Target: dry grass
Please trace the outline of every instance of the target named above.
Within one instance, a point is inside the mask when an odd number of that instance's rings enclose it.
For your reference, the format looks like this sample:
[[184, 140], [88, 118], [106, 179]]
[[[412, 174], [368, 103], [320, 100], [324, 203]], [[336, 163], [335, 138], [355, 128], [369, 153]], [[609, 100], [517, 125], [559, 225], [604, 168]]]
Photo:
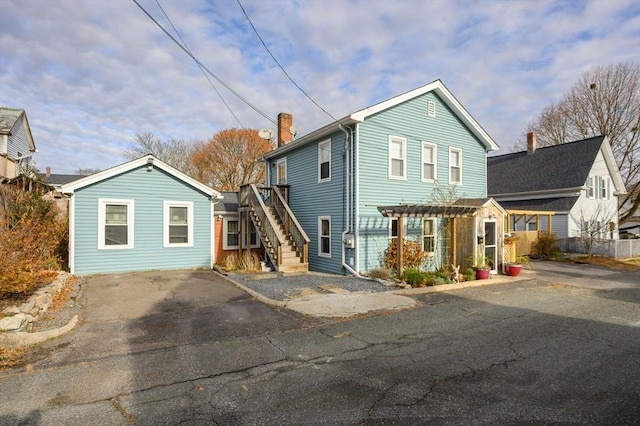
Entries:
[[0, 370], [12, 368], [23, 364], [26, 357], [29, 351], [29, 347], [24, 347], [0, 348]]
[[254, 253], [243, 252], [240, 256], [236, 253], [232, 253], [225, 257], [221, 265], [222, 268], [228, 271], [261, 271], [260, 257]]
[[577, 263], [587, 264], [615, 269], [620, 269], [628, 271], [640, 271], [640, 258], [626, 259], [622, 260], [601, 256], [594, 255], [589, 260], [588, 256], [582, 256], [571, 259], [570, 261]]

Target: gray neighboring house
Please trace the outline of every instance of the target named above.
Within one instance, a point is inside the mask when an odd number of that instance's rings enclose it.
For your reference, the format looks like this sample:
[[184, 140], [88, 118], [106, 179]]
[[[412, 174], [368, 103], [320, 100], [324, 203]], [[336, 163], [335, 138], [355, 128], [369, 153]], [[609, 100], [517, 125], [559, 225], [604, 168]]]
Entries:
[[52, 174], [50, 167], [46, 167], [46, 173], [39, 173], [38, 176], [50, 189], [50, 190], [45, 197], [54, 201], [55, 204], [60, 213], [67, 214], [68, 212], [68, 198], [61, 191], [62, 186], [85, 177], [84, 175], [61, 174]]
[[[618, 220], [618, 195], [627, 193], [606, 135], [558, 145], [537, 148], [535, 134], [529, 133], [528, 138], [528, 147], [526, 151], [491, 157], [487, 160], [488, 195], [498, 201], [503, 208], [510, 214], [510, 229], [517, 231], [527, 231], [549, 229], [549, 218], [551, 218], [551, 230], [560, 239], [580, 236], [580, 228], [587, 221], [599, 221], [605, 219], [613, 225], [599, 236], [602, 239], [615, 239], [619, 237], [617, 228]], [[516, 217], [526, 216], [526, 212], [540, 213], [540, 215], [531, 214], [527, 220], [514, 223]]]
[[0, 178], [4, 178], [11, 179], [20, 175], [24, 169], [33, 165], [32, 157], [37, 151], [34, 141], [24, 109], [0, 107]]

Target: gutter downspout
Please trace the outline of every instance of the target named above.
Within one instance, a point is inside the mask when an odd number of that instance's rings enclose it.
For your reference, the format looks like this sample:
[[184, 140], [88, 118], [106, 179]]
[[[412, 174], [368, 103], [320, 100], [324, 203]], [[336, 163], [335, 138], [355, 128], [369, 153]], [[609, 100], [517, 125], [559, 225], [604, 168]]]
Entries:
[[210, 249], [211, 259], [210, 263], [211, 269], [213, 269], [216, 261], [216, 246], [217, 246], [215, 230], [216, 226], [215, 209], [214, 205], [221, 201], [224, 197], [219, 195], [210, 198], [210, 210], [211, 224], [210, 233], [211, 245]]
[[353, 275], [359, 278], [365, 278], [347, 264], [346, 259], [345, 237], [349, 232], [351, 227], [350, 222], [351, 177], [350, 170], [350, 132], [352, 132], [351, 128], [346, 128], [339, 124], [339, 129], [345, 133], [345, 147], [344, 151], [345, 157], [345, 184], [346, 188], [345, 195], [345, 228], [341, 235], [341, 266]]

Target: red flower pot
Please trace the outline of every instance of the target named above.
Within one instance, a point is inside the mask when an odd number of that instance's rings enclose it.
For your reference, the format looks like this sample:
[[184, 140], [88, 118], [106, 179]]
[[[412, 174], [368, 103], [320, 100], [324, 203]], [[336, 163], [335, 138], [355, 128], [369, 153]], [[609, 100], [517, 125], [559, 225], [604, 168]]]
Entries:
[[506, 265], [505, 268], [505, 273], [509, 276], [516, 277], [520, 274], [522, 267], [522, 265], [521, 265], [515, 264], [517, 265]]
[[490, 274], [490, 270], [488, 269], [475, 269], [475, 272], [476, 280], [487, 279], [489, 278]]

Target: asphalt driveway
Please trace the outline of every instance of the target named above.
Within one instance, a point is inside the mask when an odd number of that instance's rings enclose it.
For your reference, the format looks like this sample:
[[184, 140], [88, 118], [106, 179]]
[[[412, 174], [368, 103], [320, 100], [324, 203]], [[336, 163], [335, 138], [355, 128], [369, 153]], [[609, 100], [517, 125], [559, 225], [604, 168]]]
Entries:
[[[84, 294], [87, 310], [86, 321], [68, 335], [45, 344], [50, 356], [23, 368], [0, 372], [0, 424], [131, 425], [218, 424], [243, 425], [328, 424], [332, 425], [417, 424], [636, 424], [640, 407], [638, 356], [640, 352], [640, 294], [637, 287], [596, 290], [539, 278], [414, 296], [419, 307], [391, 314], [367, 316], [347, 321], [316, 320], [260, 303], [209, 271], [175, 271], [91, 277]], [[624, 287], [631, 279], [623, 274], [620, 281]], [[615, 282], [615, 274], [604, 278]]]
[[41, 349], [49, 355], [39, 363], [43, 366], [74, 362], [78, 360], [92, 360], [170, 347], [178, 347], [194, 343], [214, 342], [225, 339], [257, 336], [267, 332], [282, 331], [297, 327], [309, 321], [289, 311], [273, 309], [256, 300], [215, 273], [207, 270], [173, 270], [132, 273], [99, 275], [88, 277], [82, 298], [85, 308], [82, 324], [69, 334], [43, 345]]

